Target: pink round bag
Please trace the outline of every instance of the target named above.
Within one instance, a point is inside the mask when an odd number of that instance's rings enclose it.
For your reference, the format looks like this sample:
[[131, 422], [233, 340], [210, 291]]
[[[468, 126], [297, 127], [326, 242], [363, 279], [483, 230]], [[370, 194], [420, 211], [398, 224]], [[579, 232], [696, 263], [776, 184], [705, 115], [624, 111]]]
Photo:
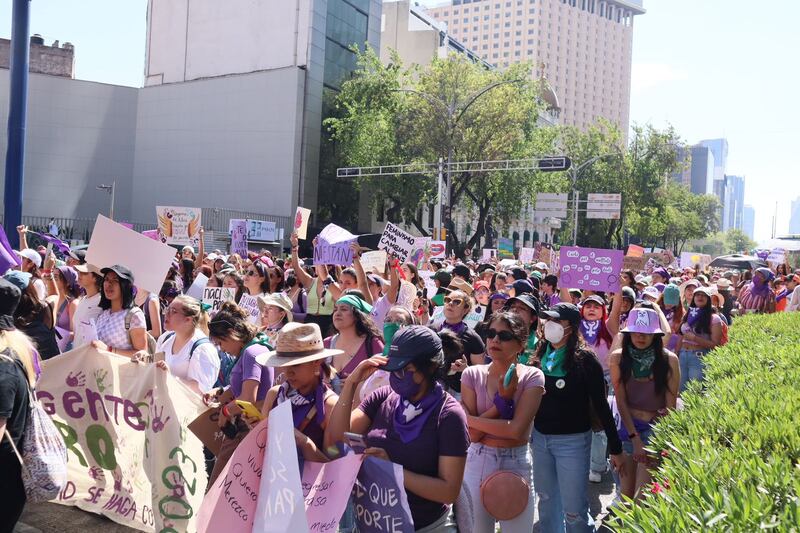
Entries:
[[520, 515], [526, 508], [530, 495], [530, 489], [529, 482], [518, 473], [510, 471], [498, 471], [485, 478], [480, 486], [480, 495], [482, 504], [488, 513], [497, 520], [510, 520]]

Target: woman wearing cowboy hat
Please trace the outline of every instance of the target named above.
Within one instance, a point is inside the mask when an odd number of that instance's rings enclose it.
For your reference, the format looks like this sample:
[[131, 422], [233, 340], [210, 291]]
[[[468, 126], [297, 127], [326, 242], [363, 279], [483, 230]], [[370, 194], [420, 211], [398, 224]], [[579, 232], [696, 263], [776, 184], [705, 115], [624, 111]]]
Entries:
[[633, 499], [642, 487], [650, 482], [647, 455], [644, 450], [652, 433], [652, 425], [657, 418], [666, 414], [667, 410], [676, 408], [680, 382], [680, 371], [678, 357], [673, 353], [664, 349], [663, 336], [658, 313], [652, 309], [634, 308], [630, 314], [626, 325], [621, 331], [623, 336], [622, 348], [613, 352], [609, 359], [611, 378], [615, 395], [612, 404], [619, 436], [622, 441], [626, 466], [620, 473], [621, 494]]
[[342, 350], [328, 349], [324, 347], [320, 330], [318, 324], [304, 324], [289, 322], [281, 331], [277, 338], [276, 349], [260, 355], [256, 360], [262, 365], [275, 368], [283, 373], [285, 381], [269, 390], [265, 399], [262, 414], [266, 417], [273, 408], [286, 401], [290, 402], [293, 415], [296, 442], [303, 452], [305, 459], [322, 462], [328, 461], [323, 451], [333, 442], [325, 442], [325, 432], [338, 397], [326, 384], [333, 372], [325, 359], [343, 354]]

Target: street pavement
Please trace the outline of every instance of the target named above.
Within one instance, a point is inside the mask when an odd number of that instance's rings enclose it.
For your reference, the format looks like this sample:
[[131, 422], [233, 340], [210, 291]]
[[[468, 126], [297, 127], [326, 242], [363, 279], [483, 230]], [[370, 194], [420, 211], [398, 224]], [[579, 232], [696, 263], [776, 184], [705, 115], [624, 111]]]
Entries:
[[[102, 516], [86, 512], [76, 508], [50, 503], [32, 504], [26, 507], [21, 520], [13, 533], [128, 533], [136, 530], [120, 525]], [[614, 486], [611, 474], [606, 473], [601, 484], [589, 483], [589, 494], [592, 516], [603, 518], [607, 507], [614, 498]], [[538, 522], [534, 523], [533, 532], [539, 532]]]

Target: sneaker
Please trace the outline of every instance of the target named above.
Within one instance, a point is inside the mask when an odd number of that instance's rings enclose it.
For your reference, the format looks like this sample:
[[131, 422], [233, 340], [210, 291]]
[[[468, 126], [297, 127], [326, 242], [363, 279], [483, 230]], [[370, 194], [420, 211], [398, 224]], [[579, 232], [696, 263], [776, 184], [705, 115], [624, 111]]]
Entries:
[[593, 471], [589, 471], [589, 481], [593, 483], [600, 483], [602, 480], [602, 474], [598, 472]]

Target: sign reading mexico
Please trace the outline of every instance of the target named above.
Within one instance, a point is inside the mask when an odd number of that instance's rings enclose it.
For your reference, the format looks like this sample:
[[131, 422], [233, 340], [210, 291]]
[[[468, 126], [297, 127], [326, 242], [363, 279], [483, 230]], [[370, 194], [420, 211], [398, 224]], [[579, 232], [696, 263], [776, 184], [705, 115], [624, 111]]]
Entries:
[[199, 242], [199, 232], [201, 224], [201, 209], [188, 207], [156, 206], [157, 215], [159, 238], [164, 244], [187, 245], [197, 247]]
[[390, 222], [386, 226], [378, 244], [378, 248], [385, 251], [389, 254], [394, 254], [401, 262], [405, 262], [414, 249], [416, 238]]
[[559, 258], [560, 272], [559, 281], [560, 285], [569, 288], [616, 292], [620, 289], [619, 276], [624, 257], [622, 250], [615, 250], [562, 246], [560, 250]]
[[201, 442], [185, 427], [205, 409], [199, 397], [169, 373], [150, 365], [131, 363], [128, 358], [100, 352], [87, 345], [44, 363], [36, 394], [63, 437], [67, 448], [68, 482], [55, 502], [103, 515], [118, 523], [143, 531], [175, 532], [196, 530], [196, 518], [205, 492], [206, 476]]

